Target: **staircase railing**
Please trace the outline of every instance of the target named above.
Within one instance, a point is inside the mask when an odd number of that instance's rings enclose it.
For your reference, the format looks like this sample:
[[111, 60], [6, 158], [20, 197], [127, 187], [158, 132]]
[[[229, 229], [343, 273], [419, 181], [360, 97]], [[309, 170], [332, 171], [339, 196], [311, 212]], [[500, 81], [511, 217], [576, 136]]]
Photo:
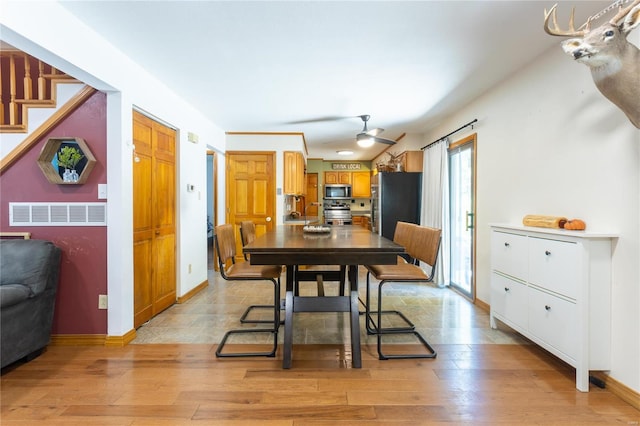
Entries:
[[[35, 129], [29, 129], [27, 124], [28, 112], [29, 107], [57, 107], [57, 86], [61, 83], [83, 83], [34, 57], [18, 50], [10, 50], [2, 49], [0, 53], [0, 133], [30, 133], [6, 155], [0, 159], [0, 175], [35, 145], [46, 134], [80, 106], [95, 93], [96, 89], [86, 85], [62, 105], [48, 118]], [[9, 98], [2, 95], [9, 92]]]
[[11, 133], [27, 132], [28, 107], [54, 107], [56, 103], [56, 83], [81, 83], [75, 79], [38, 59], [18, 50], [1, 50], [0, 55], [0, 132]]

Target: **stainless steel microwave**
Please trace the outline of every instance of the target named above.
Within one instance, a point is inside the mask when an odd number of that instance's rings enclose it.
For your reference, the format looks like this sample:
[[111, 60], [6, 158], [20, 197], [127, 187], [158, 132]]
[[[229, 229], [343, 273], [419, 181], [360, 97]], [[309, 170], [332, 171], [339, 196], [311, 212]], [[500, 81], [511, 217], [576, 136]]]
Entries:
[[349, 184], [325, 184], [324, 187], [323, 199], [352, 199], [352, 186]]

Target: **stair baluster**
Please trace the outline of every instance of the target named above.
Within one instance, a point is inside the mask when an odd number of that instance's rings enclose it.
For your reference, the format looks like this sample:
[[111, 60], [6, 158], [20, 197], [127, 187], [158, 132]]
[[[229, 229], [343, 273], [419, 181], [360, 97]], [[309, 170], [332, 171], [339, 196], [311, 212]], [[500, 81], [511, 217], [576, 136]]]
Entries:
[[44, 76], [44, 64], [40, 59], [38, 62], [38, 99], [41, 100], [45, 100], [46, 98], [46, 80]]
[[18, 121], [18, 106], [16, 100], [16, 83], [15, 62], [15, 58], [13, 54], [10, 54], [10, 65], [9, 63], [10, 71], [10, 91], [9, 114], [9, 125], [15, 125]]
[[26, 100], [32, 100], [32, 84], [31, 75], [30, 60], [28, 55], [23, 55], [25, 71], [24, 69], [24, 76], [23, 81], [24, 89], [23, 98]]

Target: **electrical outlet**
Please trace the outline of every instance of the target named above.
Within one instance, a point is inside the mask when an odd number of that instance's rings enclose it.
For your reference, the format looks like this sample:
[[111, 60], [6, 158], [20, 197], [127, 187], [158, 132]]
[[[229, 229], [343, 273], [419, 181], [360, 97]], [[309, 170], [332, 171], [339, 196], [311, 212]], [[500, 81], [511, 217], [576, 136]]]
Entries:
[[99, 309], [107, 309], [108, 307], [108, 300], [107, 295], [99, 295], [98, 308]]
[[191, 274], [192, 272], [192, 264], [188, 264], [188, 273]]

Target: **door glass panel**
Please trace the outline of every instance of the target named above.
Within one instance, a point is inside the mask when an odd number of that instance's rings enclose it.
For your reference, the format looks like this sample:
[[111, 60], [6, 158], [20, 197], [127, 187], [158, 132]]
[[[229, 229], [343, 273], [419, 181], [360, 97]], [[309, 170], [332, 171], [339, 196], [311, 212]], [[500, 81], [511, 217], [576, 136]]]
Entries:
[[453, 148], [449, 152], [450, 194], [450, 284], [468, 296], [473, 297], [473, 268], [474, 216], [474, 142], [470, 142]]

